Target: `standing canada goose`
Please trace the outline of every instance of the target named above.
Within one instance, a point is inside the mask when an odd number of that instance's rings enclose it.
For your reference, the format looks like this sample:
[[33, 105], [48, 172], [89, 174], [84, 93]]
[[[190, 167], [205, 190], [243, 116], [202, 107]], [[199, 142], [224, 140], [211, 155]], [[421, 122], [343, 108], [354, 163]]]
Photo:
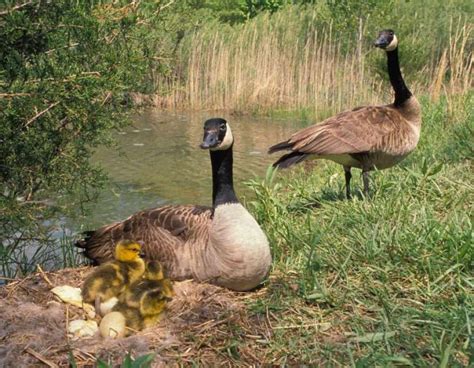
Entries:
[[259, 285], [268, 273], [271, 263], [270, 247], [266, 236], [256, 221], [239, 202], [233, 188], [233, 155], [232, 150], [234, 139], [229, 125], [224, 119], [214, 118], [206, 121], [204, 125], [204, 135], [201, 148], [210, 150], [213, 183], [212, 196], [213, 207], [207, 207], [191, 205], [172, 205], [141, 211], [122, 221], [86, 233], [86, 238], [77, 242], [76, 246], [84, 249], [84, 255], [99, 264], [111, 260], [114, 244], [122, 239], [132, 239], [141, 240], [144, 244], [143, 249], [148, 259], [159, 260], [166, 270], [168, 277], [173, 280], [192, 279], [208, 282], [234, 290], [243, 291], [252, 289]]
[[382, 30], [379, 35], [374, 45], [386, 51], [389, 77], [395, 94], [395, 101], [390, 105], [358, 107], [351, 111], [346, 111], [325, 120], [319, 124], [310, 126], [295, 133], [288, 140], [270, 147], [269, 153], [285, 150], [292, 151], [273, 163], [275, 167], [285, 168], [311, 157], [316, 158], [328, 159], [343, 165], [345, 173], [346, 189], [346, 197], [350, 198], [351, 167], [362, 168], [365, 195], [369, 194], [369, 171], [376, 169], [383, 169], [391, 167], [398, 163], [416, 148], [420, 136], [421, 120], [421, 108], [417, 100], [408, 89], [402, 77], [399, 65], [398, 54], [398, 40], [393, 30]]

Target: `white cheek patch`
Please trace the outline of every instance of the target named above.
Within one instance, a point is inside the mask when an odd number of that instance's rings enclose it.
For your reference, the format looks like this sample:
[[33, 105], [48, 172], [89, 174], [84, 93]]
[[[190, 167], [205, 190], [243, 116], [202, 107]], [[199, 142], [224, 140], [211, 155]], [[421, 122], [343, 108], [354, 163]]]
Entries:
[[214, 151], [219, 150], [226, 150], [229, 148], [230, 148], [234, 141], [232, 133], [229, 124], [227, 124], [226, 134], [225, 135], [223, 140], [220, 145], [216, 147], [211, 149], [212, 150]]
[[393, 39], [390, 43], [385, 49], [387, 51], [392, 51], [396, 49], [398, 45], [398, 40], [395, 34], [393, 37]]

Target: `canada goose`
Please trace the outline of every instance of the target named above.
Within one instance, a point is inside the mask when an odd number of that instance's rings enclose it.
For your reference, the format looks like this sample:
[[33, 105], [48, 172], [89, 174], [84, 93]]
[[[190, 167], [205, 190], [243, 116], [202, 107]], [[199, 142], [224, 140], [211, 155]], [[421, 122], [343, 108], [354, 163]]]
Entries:
[[268, 273], [271, 263], [271, 256], [267, 237], [250, 213], [239, 202], [233, 188], [233, 155], [232, 151], [234, 140], [229, 124], [222, 118], [208, 119], [204, 124], [204, 136], [200, 148], [210, 150], [213, 183], [212, 194], [213, 208], [191, 205], [170, 205], [138, 212], [124, 221], [105, 226], [97, 230], [86, 233], [86, 238], [76, 243], [78, 247], [83, 248], [85, 256], [100, 264], [111, 259], [113, 246], [117, 241], [130, 238], [144, 241], [143, 249], [148, 259], [155, 259], [162, 263], [168, 273], [168, 277], [174, 280], [192, 279], [208, 282], [234, 290], [243, 291], [252, 289], [259, 285]]
[[140, 279], [145, 270], [145, 263], [141, 256], [141, 245], [134, 241], [120, 241], [115, 248], [115, 260], [109, 262], [102, 265], [96, 269], [85, 280], [81, 290], [83, 301], [87, 303], [95, 302], [96, 312], [100, 315], [100, 303], [108, 300], [111, 298], [119, 296], [125, 289], [129, 285]]
[[417, 100], [408, 89], [402, 77], [399, 65], [398, 54], [398, 40], [393, 30], [382, 30], [373, 45], [386, 51], [390, 81], [395, 93], [395, 99], [393, 103], [388, 105], [359, 107], [339, 114], [325, 120], [319, 124], [310, 126], [295, 133], [288, 140], [270, 147], [269, 153], [285, 150], [292, 151], [282, 156], [274, 163], [275, 167], [285, 168], [302, 161], [310, 157], [328, 159], [343, 165], [345, 173], [346, 195], [350, 199], [350, 193], [351, 167], [362, 168], [365, 195], [369, 194], [369, 171], [376, 169], [385, 169], [397, 164], [416, 148], [420, 136], [421, 120], [421, 108]]

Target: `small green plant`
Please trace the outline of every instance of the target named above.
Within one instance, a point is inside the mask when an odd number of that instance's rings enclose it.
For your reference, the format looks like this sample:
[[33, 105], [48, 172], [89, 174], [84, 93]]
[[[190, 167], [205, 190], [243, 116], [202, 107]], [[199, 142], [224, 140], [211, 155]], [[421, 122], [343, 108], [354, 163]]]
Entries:
[[[134, 359], [131, 356], [129, 352], [123, 360], [122, 364], [119, 366], [122, 368], [149, 368], [155, 357], [155, 354], [153, 353], [140, 356]], [[112, 368], [113, 366], [97, 358], [96, 368]]]

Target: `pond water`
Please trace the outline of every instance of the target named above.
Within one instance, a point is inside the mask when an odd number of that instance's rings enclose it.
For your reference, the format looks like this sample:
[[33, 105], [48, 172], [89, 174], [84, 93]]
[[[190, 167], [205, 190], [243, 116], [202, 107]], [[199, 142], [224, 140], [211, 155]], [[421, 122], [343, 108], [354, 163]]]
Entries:
[[257, 176], [264, 177], [267, 167], [279, 156], [266, 154], [268, 147], [286, 138], [304, 124], [297, 119], [280, 119], [245, 116], [234, 116], [224, 113], [207, 112], [191, 113], [177, 113], [163, 112], [155, 109], [144, 111], [132, 117], [133, 124], [117, 134], [118, 149], [101, 149], [94, 155], [94, 161], [101, 164], [110, 178], [110, 184], [101, 194], [97, 203], [90, 206], [91, 214], [85, 219], [75, 220], [71, 227], [76, 230], [96, 227], [125, 218], [137, 211], [170, 203], [211, 205], [211, 169], [208, 151], [199, 149], [202, 138], [204, 120], [213, 117], [224, 117], [230, 125], [235, 138], [234, 149], [234, 183], [238, 197], [252, 195], [243, 183]]

